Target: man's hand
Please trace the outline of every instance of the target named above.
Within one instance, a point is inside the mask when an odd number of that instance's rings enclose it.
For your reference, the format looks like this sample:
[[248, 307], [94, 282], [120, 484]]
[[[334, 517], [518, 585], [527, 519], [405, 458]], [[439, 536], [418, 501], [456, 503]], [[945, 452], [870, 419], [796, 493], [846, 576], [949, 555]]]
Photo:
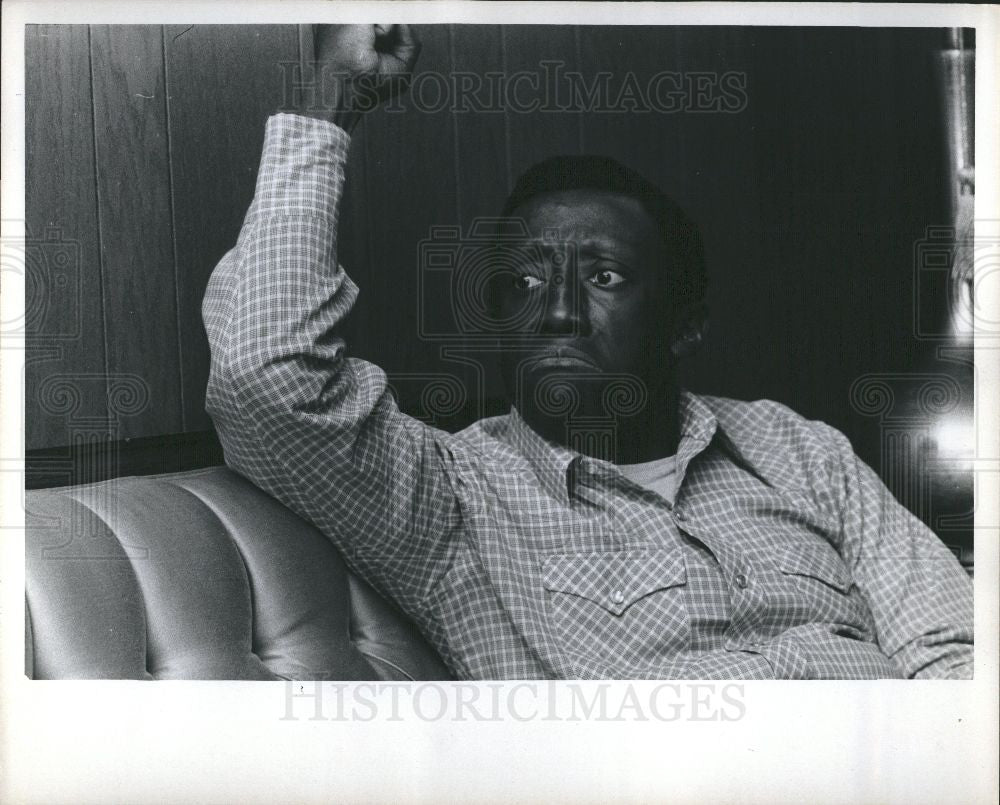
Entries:
[[300, 113], [329, 120], [350, 131], [363, 113], [375, 108], [381, 103], [406, 91], [421, 47], [415, 32], [409, 25], [314, 25], [314, 60], [317, 64], [318, 104], [300, 108]]

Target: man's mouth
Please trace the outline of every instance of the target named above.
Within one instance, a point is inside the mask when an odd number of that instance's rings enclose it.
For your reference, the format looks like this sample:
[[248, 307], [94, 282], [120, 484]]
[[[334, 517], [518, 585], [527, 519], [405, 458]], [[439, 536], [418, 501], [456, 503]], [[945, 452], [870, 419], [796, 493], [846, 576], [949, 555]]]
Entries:
[[585, 368], [596, 371], [601, 370], [596, 362], [587, 354], [575, 348], [563, 346], [545, 349], [528, 356], [523, 363], [532, 369], [541, 368], [553, 368], [576, 369]]

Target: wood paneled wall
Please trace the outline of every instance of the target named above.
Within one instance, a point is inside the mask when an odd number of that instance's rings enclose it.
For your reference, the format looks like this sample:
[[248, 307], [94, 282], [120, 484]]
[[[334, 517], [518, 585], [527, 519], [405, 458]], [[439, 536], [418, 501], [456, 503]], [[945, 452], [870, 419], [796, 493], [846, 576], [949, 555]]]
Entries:
[[[252, 194], [266, 116], [282, 105], [282, 63], [299, 61], [298, 27], [219, 26], [29, 26], [26, 36], [27, 229], [33, 238], [49, 235], [76, 248], [80, 257], [72, 293], [52, 300], [37, 334], [27, 372], [27, 448], [71, 444], [74, 429], [86, 429], [110, 411], [108, 428], [118, 439], [193, 431], [211, 427], [203, 406], [208, 363], [207, 345], [200, 319], [200, 300], [213, 265], [233, 243]], [[81, 321], [80, 339], [59, 337], [66, 319]], [[70, 386], [79, 390], [70, 410], [52, 395]]]
[[[878, 459], [876, 424], [850, 408], [851, 382], [866, 372], [905, 372], [918, 365], [923, 351], [913, 332], [914, 247], [929, 226], [946, 221], [939, 111], [934, 96], [931, 54], [941, 35], [931, 30], [709, 28], [620, 28], [423, 25], [421, 71], [540, 73], [542, 61], [558, 61], [590, 80], [607, 70], [616, 88], [630, 71], [642, 87], [655, 72], [745, 75], [747, 106], [737, 113], [573, 111], [377, 111], [362, 123], [353, 142], [342, 226], [341, 260], [363, 289], [350, 330], [354, 353], [378, 361], [395, 380], [403, 408], [451, 428], [500, 409], [499, 391], [489, 372], [442, 352], [442, 343], [418, 338], [418, 248], [434, 226], [456, 224], [464, 231], [476, 217], [496, 213], [515, 176], [539, 158], [561, 153], [606, 152], [644, 172], [681, 202], [703, 226], [711, 279], [712, 331], [704, 353], [689, 370], [689, 384], [700, 391], [744, 398], [771, 397], [847, 431], [867, 460]], [[290, 67], [301, 59], [299, 26], [37, 26], [27, 28], [27, 226], [42, 253], [68, 252], [68, 261], [42, 260], [32, 278], [37, 307], [26, 376], [27, 448], [69, 445], [78, 431], [127, 438], [206, 430], [211, 425], [202, 407], [208, 360], [199, 304], [211, 269], [234, 241], [253, 190], [266, 117], [285, 103]], [[427, 410], [427, 380], [446, 375], [465, 387], [467, 403]]]

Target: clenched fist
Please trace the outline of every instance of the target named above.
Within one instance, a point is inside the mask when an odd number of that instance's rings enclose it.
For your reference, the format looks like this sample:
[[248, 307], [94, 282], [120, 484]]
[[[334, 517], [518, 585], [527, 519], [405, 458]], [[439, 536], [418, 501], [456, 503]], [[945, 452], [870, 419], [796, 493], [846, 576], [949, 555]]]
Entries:
[[380, 103], [407, 90], [420, 49], [420, 44], [415, 32], [409, 25], [314, 25], [314, 45], [317, 76], [323, 94], [320, 105], [301, 109], [302, 113], [325, 118], [348, 130], [354, 126], [362, 113], [373, 109]]

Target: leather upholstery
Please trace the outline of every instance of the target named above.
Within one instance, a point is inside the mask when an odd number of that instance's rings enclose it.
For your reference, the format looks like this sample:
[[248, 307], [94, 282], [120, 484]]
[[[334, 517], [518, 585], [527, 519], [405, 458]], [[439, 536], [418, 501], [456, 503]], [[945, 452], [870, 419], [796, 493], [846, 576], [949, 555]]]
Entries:
[[26, 672], [31, 678], [202, 679], [260, 680], [277, 679], [447, 679], [445, 667], [407, 619], [347, 569], [338, 552], [320, 532], [240, 476], [224, 467], [157, 476], [123, 478], [90, 485], [27, 492], [26, 585]]

